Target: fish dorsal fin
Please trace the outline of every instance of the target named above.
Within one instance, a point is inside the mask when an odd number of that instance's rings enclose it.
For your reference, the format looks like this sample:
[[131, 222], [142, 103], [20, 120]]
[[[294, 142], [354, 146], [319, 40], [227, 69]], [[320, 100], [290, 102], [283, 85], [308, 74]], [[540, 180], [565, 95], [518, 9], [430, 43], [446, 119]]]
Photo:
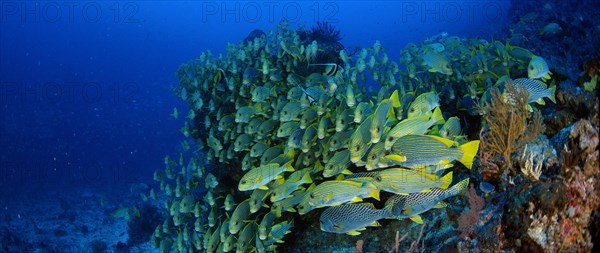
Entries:
[[363, 199], [357, 196], [356, 196], [352, 198], [351, 201], [352, 202], [361, 202], [362, 200]]

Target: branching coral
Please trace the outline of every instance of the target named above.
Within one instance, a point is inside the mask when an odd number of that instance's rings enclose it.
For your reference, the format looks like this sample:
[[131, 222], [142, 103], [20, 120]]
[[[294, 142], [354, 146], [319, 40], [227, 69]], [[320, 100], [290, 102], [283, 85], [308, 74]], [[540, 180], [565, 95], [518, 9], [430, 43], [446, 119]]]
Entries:
[[329, 43], [336, 43], [340, 41], [341, 40], [340, 31], [341, 30], [338, 30], [332, 25], [326, 21], [322, 21], [324, 22], [318, 22], [317, 25], [312, 27], [309, 33], [309, 37], [320, 42]]
[[542, 116], [539, 112], [529, 112], [527, 100], [529, 95], [526, 89], [516, 86], [507, 81], [504, 95], [497, 89], [491, 89], [492, 97], [490, 101], [485, 103], [483, 110], [485, 112], [483, 117], [488, 127], [481, 130], [480, 134], [481, 146], [480, 162], [482, 166], [481, 171], [484, 176], [496, 175], [502, 171], [510, 171], [514, 167], [511, 158], [514, 152], [536, 138], [543, 132], [544, 128]]

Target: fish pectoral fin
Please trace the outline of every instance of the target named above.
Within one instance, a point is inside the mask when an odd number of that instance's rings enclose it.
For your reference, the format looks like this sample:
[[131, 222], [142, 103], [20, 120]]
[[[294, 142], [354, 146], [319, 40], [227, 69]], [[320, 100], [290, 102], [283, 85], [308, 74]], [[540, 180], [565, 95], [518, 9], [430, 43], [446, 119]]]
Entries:
[[443, 202], [445, 201], [441, 201], [439, 202], [435, 205], [434, 206], [433, 208], [445, 208], [447, 207], [447, 203]]
[[423, 222], [422, 218], [418, 215], [413, 215], [415, 216], [411, 216], [410, 219], [415, 222], [419, 224], [423, 224]]
[[259, 187], [256, 189], [266, 190], [270, 189], [265, 185], [264, 185]]
[[352, 171], [351, 171], [347, 169], [344, 170], [340, 173], [346, 175], [352, 174]]

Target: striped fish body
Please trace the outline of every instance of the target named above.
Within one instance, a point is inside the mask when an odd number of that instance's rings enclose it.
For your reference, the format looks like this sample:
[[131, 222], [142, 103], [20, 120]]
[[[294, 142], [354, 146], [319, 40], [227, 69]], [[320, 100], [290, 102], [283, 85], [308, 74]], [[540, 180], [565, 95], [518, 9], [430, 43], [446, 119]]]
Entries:
[[438, 187], [444, 189], [448, 187], [452, 180], [452, 171], [440, 179], [435, 174], [428, 174], [413, 170], [402, 168], [390, 168], [378, 172], [374, 178], [372, 183], [377, 189], [396, 194], [405, 194], [416, 193], [429, 190], [429, 189]]
[[326, 181], [316, 186], [313, 191], [309, 195], [309, 204], [317, 208], [327, 206], [333, 206], [348, 202], [358, 202], [362, 200], [362, 198], [368, 197], [372, 197], [379, 200], [379, 191], [370, 184], [345, 180], [341, 180], [339, 181]]
[[361, 230], [367, 226], [376, 225], [377, 220], [388, 217], [388, 212], [384, 209], [377, 209], [370, 203], [353, 203], [351, 204], [345, 204], [328, 208], [320, 215], [320, 226], [322, 231], [333, 233], [346, 233], [351, 235], [355, 235], [359, 234], [358, 230]]
[[444, 165], [456, 160], [459, 161], [471, 169], [473, 160], [477, 152], [479, 145], [479, 141], [473, 141], [457, 147], [458, 143], [441, 137], [428, 135], [406, 135], [397, 140], [392, 147], [392, 155], [385, 157], [396, 160], [397, 164], [405, 167], [417, 169], [432, 165]]
[[467, 178], [447, 189], [433, 188], [428, 192], [422, 192], [405, 195], [394, 195], [387, 200], [385, 206], [390, 212], [390, 218], [400, 219], [407, 218], [415, 219], [419, 220], [421, 218], [415, 217], [420, 214], [428, 211], [433, 208], [441, 208], [447, 206], [441, 201], [458, 194], [468, 187], [469, 179]]

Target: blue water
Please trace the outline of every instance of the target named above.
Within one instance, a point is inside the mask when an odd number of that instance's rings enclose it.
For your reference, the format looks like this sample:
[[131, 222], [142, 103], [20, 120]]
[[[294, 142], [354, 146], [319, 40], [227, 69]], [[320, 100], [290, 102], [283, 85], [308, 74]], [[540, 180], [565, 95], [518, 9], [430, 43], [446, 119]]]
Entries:
[[398, 59], [400, 49], [410, 42], [418, 42], [441, 33], [461, 36], [491, 39], [500, 32], [506, 20], [508, 1], [380, 1], [368, 2], [300, 1], [285, 3], [272, 2], [214, 1], [133, 1], [129, 2], [91, 1], [87, 2], [1, 1], [0, 8], [0, 202], [3, 208], [14, 199], [25, 200], [49, 191], [71, 192], [89, 188], [108, 194], [115, 194], [128, 189], [132, 183], [144, 182], [151, 183], [152, 171], [163, 167], [164, 155], [177, 156], [181, 148], [180, 142], [186, 138], [178, 131], [183, 126], [184, 118], [175, 119], [169, 116], [176, 106], [184, 117], [188, 107], [171, 92], [178, 84], [174, 73], [180, 65], [199, 56], [202, 51], [211, 50], [215, 56], [225, 52], [225, 45], [243, 40], [252, 29], [274, 30], [281, 19], [288, 19], [292, 28], [302, 25], [310, 27], [321, 21], [327, 21], [342, 31], [342, 43], [347, 47], [369, 47], [378, 38], [392, 59]]
[[253, 29], [274, 30], [277, 23], [285, 17], [293, 27], [300, 25], [309, 27], [320, 21], [328, 21], [342, 31], [342, 43], [348, 46], [368, 47], [378, 38], [393, 59], [406, 43], [420, 41], [443, 32], [458, 36], [490, 38], [500, 30], [509, 5], [503, 1], [476, 1], [454, 2], [435, 1], [415, 2], [410, 1], [334, 2], [303, 1], [286, 3], [267, 2], [215, 1], [69, 2], [65, 3], [34, 1], [3, 1], [0, 10], [0, 99], [2, 123], [0, 134], [2, 191], [16, 194], [45, 189], [94, 185], [115, 187], [149, 179], [152, 171], [161, 166], [164, 154], [175, 154], [183, 137], [178, 131], [184, 120], [169, 118], [174, 106], [186, 113], [185, 105], [170, 91], [178, 85], [174, 73], [179, 65], [198, 56], [203, 50], [211, 50], [215, 55], [223, 52], [227, 42], [239, 42]]

